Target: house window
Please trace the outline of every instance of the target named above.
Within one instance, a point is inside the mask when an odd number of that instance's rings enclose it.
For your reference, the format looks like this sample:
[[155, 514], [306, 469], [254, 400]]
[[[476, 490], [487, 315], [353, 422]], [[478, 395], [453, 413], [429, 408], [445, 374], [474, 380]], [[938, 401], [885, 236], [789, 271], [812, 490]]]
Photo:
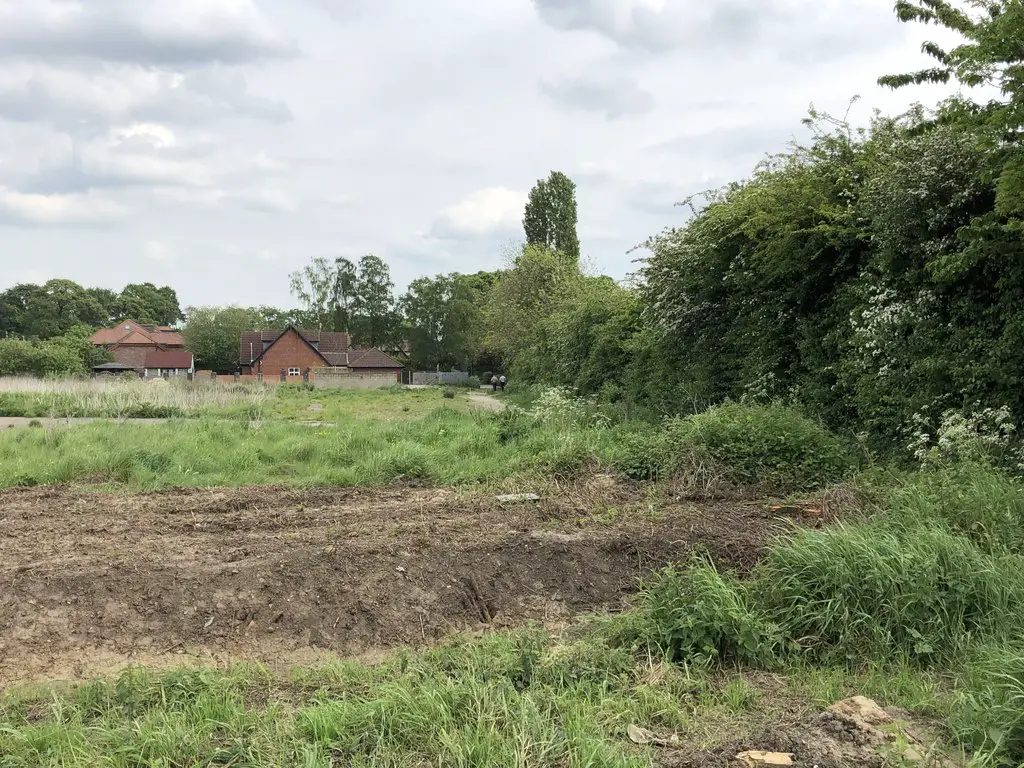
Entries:
[[298, 376], [302, 373], [298, 367], [290, 367], [288, 370], [288, 376]]

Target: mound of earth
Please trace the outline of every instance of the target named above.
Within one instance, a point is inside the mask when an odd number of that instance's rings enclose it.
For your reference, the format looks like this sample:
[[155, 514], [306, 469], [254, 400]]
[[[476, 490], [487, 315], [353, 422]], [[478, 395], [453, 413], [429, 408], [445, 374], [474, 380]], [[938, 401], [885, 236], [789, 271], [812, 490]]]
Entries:
[[[557, 623], [582, 612], [618, 609], [636, 588], [637, 579], [703, 545], [722, 566], [746, 569], [756, 560], [765, 542], [783, 526], [768, 503], [668, 505], [653, 512], [637, 491], [606, 483], [535, 503], [503, 507], [491, 497], [424, 488], [294, 490], [277, 487], [171, 491], [146, 494], [108, 494], [80, 488], [41, 488], [0, 491], [0, 684], [101, 674], [132, 663], [158, 666], [181, 662], [184, 654], [210, 664], [250, 658], [269, 662], [304, 659], [303, 654], [328, 651], [355, 655], [396, 646], [428, 644], [451, 632], [536, 620]], [[615, 513], [588, 519], [586, 509], [596, 498], [615, 505]]]

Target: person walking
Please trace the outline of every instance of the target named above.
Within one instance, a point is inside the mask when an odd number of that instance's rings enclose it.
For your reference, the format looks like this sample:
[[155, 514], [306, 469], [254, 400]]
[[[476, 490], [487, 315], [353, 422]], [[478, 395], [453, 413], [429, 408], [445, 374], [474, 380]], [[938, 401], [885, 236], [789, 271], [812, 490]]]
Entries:
[[499, 382], [498, 376], [492, 375], [490, 382], [492, 386], [492, 392], [496, 392]]
[[503, 374], [499, 379], [499, 385], [502, 392], [504, 392], [506, 384], [507, 384], [507, 379]]

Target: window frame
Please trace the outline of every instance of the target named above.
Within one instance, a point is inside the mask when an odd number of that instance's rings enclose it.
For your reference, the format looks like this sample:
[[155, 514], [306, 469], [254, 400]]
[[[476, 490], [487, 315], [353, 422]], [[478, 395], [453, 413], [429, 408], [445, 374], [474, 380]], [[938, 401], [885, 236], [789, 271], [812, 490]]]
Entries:
[[297, 367], [289, 367], [287, 370], [287, 376], [301, 376], [301, 368]]

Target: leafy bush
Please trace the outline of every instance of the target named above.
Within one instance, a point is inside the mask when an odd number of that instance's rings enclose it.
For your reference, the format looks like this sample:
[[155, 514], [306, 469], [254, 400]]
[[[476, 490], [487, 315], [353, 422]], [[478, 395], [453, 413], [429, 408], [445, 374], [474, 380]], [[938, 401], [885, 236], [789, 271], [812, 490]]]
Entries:
[[1007, 466], [1016, 469], [1024, 469], [1024, 451], [1015, 440], [1016, 428], [1008, 407], [981, 409], [980, 403], [976, 403], [973, 409], [965, 410], [949, 409], [942, 413], [935, 427], [923, 414], [915, 414], [913, 436], [909, 448], [923, 468], [936, 465], [949, 465], [966, 462], [995, 466]]
[[500, 411], [496, 412], [493, 416], [498, 425], [498, 441], [502, 444], [506, 444], [523, 436], [532, 428], [532, 422], [525, 410], [514, 405], [508, 405]]
[[639, 615], [626, 624], [620, 640], [638, 640], [657, 647], [673, 661], [738, 662], [767, 665], [772, 663], [781, 638], [780, 630], [763, 612], [754, 608], [745, 585], [733, 576], [719, 573], [708, 557], [695, 557], [686, 568], [665, 570], [643, 589]]
[[605, 427], [610, 425], [610, 421], [598, 408], [595, 399], [578, 397], [570, 389], [562, 387], [554, 387], [543, 390], [533, 404], [530, 412], [534, 420], [539, 424], [561, 428], [588, 427]]
[[665, 450], [666, 471], [674, 471], [696, 453], [723, 467], [736, 483], [766, 486], [777, 489], [806, 489], [819, 487], [839, 480], [856, 466], [856, 462], [841, 440], [819, 423], [805, 417], [793, 409], [777, 406], [761, 406], [726, 403], [698, 414], [668, 421]]
[[443, 393], [443, 397], [446, 399], [454, 399], [455, 395], [454, 391], [450, 389], [446, 389]]
[[666, 433], [658, 428], [644, 425], [640, 430], [633, 426], [627, 426], [616, 429], [613, 439], [613, 447], [609, 458], [613, 467], [632, 479], [639, 480], [659, 480], [669, 468], [666, 454], [667, 444]]

